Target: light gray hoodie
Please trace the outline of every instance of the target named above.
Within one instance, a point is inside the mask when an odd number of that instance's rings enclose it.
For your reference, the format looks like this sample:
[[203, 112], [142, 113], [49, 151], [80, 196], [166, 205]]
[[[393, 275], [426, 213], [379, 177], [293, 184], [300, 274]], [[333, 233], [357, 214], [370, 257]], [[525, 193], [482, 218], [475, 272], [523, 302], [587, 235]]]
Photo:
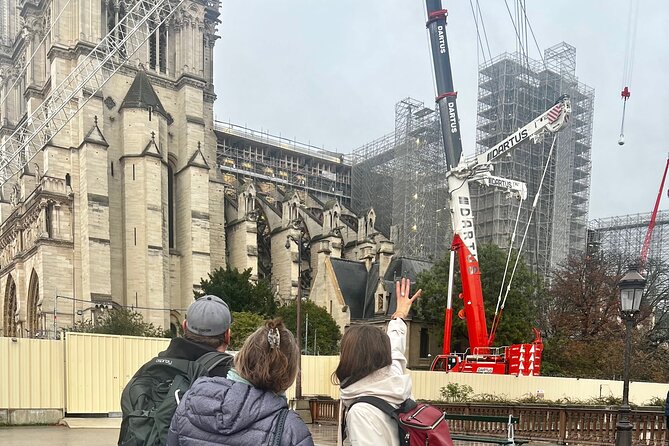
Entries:
[[391, 365], [376, 371], [345, 388], [341, 389], [340, 422], [338, 445], [367, 446], [399, 446], [397, 422], [375, 407], [366, 403], [355, 404], [346, 414], [347, 439], [342, 444], [341, 433], [342, 406], [348, 407], [356, 398], [364, 396], [372, 396], [380, 398], [394, 405], [398, 406], [411, 396], [412, 385], [410, 376], [406, 374], [406, 359], [405, 355], [407, 326], [404, 321], [398, 318], [389, 322], [387, 332], [390, 339], [392, 360]]

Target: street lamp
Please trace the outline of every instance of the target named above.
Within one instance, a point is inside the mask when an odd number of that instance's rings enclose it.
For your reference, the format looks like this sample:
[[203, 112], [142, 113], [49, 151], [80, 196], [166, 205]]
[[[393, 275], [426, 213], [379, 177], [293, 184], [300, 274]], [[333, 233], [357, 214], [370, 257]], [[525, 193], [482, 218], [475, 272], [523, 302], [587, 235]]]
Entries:
[[629, 395], [629, 376], [631, 349], [631, 332], [635, 316], [639, 310], [642, 296], [646, 282], [643, 276], [637, 271], [636, 267], [630, 267], [618, 284], [620, 292], [621, 312], [621, 316], [625, 323], [626, 329], [625, 336], [624, 359], [623, 382], [623, 397], [616, 426], [616, 446], [631, 446], [632, 434], [632, 425], [629, 419], [630, 408], [628, 399]]
[[298, 285], [296, 303], [296, 340], [299, 354], [298, 355], [298, 370], [296, 380], [296, 400], [302, 400], [301, 372], [301, 357], [302, 353], [301, 336], [301, 325], [302, 321], [301, 308], [301, 301], [302, 297], [301, 288], [301, 273], [302, 251], [302, 242], [301, 238], [296, 237], [293, 235], [288, 235], [285, 246], [289, 250], [291, 241], [296, 243], [298, 250]]

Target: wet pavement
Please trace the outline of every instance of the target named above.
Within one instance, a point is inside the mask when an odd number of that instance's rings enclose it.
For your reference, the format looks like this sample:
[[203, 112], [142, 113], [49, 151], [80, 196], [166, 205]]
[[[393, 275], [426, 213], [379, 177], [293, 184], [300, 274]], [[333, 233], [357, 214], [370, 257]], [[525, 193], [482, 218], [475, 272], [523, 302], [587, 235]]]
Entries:
[[[119, 428], [93, 429], [86, 428], [80, 429], [73, 429], [63, 426], [31, 426], [29, 427], [0, 427], [0, 445], [5, 446], [88, 446], [92, 445], [99, 446], [112, 446], [117, 443]], [[309, 425], [316, 446], [336, 446], [336, 425]], [[483, 446], [477, 443], [460, 442], [455, 441], [455, 446]], [[541, 446], [550, 445], [550, 443], [539, 443], [531, 442], [527, 446]]]

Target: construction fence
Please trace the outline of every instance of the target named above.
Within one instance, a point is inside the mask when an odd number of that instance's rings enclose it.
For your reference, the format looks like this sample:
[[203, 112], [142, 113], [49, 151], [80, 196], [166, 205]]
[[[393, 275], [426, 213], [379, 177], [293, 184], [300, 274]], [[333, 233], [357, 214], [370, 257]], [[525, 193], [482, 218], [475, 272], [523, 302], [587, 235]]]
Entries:
[[[63, 341], [0, 337], [0, 412], [23, 410], [58, 410], [65, 414], [106, 414], [120, 412], [120, 395], [125, 385], [141, 365], [167, 347], [169, 340], [165, 339], [74, 333], [68, 333]], [[570, 401], [583, 401], [593, 398], [622, 395], [621, 381], [565, 378], [462, 374], [421, 371], [412, 371], [414, 398], [428, 400], [439, 400], [442, 389], [451, 383], [471, 386], [475, 394], [490, 394], [516, 400], [530, 395], [550, 400], [564, 398]], [[338, 399], [338, 387], [331, 382], [331, 375], [339, 361], [337, 356], [302, 356], [302, 391], [304, 395]], [[657, 398], [664, 398], [669, 390], [669, 384], [633, 382], [629, 385], [631, 403], [641, 405]], [[286, 392], [289, 399], [295, 396], [294, 386]]]

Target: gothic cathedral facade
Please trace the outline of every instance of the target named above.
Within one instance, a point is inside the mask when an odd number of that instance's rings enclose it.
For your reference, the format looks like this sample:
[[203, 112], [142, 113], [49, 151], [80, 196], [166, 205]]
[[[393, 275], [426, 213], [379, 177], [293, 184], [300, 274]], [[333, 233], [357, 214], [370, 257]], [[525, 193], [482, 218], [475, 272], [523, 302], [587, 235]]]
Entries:
[[[202, 277], [215, 268], [225, 265], [224, 184], [216, 178], [216, 137], [213, 130], [213, 55], [220, 6], [217, 0], [187, 0], [162, 26], [151, 31], [149, 38], [96, 95], [82, 89], [74, 101], [89, 100], [80, 112], [58, 133], [52, 137], [33, 160], [2, 187], [0, 199], [0, 304], [3, 336], [54, 337], [59, 330], [91, 316], [109, 304], [141, 310], [147, 321], [163, 327], [178, 324]], [[136, 0], [2, 0], [0, 10], [0, 141], [5, 141], [29, 115], [115, 25]]]

